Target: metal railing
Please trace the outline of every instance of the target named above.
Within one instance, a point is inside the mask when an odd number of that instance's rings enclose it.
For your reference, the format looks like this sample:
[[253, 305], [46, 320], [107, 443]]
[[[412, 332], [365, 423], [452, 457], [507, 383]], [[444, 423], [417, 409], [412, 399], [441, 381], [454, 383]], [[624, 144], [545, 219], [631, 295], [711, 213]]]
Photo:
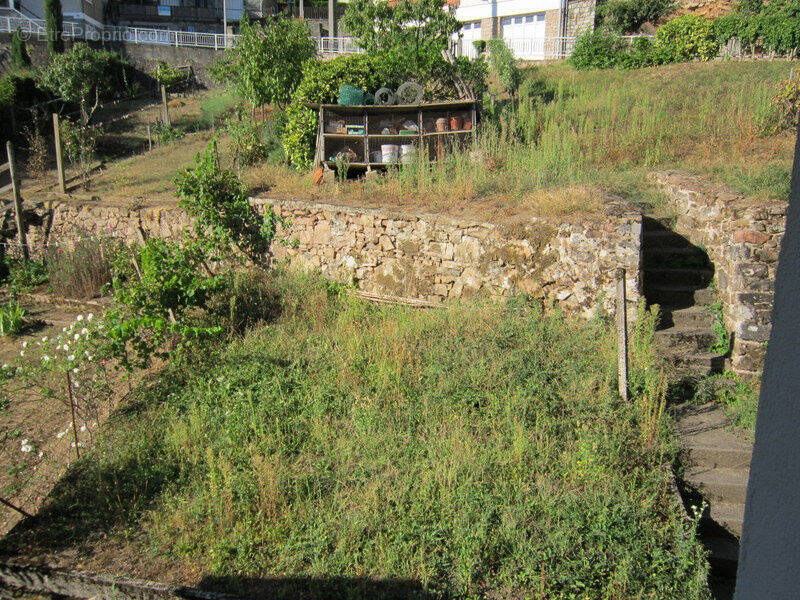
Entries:
[[320, 37], [318, 48], [320, 54], [341, 54], [360, 53], [364, 51], [356, 45], [355, 38], [350, 37]]
[[[578, 36], [561, 37], [517, 38], [508, 38], [504, 40], [516, 58], [520, 60], [551, 60], [567, 58], [572, 54]], [[472, 42], [460, 40], [456, 48], [456, 54], [471, 59], [477, 57], [477, 51]], [[621, 36], [630, 43], [637, 37], [654, 37], [643, 35], [636, 35], [632, 36]]]

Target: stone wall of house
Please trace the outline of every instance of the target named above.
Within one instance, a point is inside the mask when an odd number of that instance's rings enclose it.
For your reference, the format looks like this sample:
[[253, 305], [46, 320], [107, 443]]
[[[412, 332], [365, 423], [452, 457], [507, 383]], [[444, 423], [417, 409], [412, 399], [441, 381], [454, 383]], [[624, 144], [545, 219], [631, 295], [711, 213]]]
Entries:
[[594, 27], [596, 4], [596, 0], [569, 0], [568, 6], [567, 29], [566, 36], [574, 36], [593, 31]]
[[[436, 302], [469, 298], [478, 295], [500, 299], [520, 291], [558, 304], [568, 311], [590, 316], [600, 304], [613, 313], [615, 268], [624, 267], [628, 274], [627, 298], [633, 305], [640, 297], [641, 212], [621, 200], [607, 200], [602, 213], [568, 221], [529, 219], [511, 226], [458, 220], [436, 215], [416, 215], [309, 202], [253, 200], [260, 208], [269, 203], [291, 223], [279, 233], [285, 243], [274, 243], [276, 258], [304, 268], [318, 269], [328, 277], [352, 284], [371, 294]], [[29, 243], [39, 252], [45, 244], [68, 243], [86, 234], [114, 236], [135, 244], [140, 238], [139, 228], [148, 236], [176, 238], [191, 225], [190, 218], [175, 205], [135, 207], [107, 206], [86, 202], [57, 201], [37, 208], [43, 216], [41, 223], [30, 228]]]
[[674, 205], [677, 215], [675, 230], [694, 244], [706, 250], [715, 267], [715, 283], [724, 308], [725, 323], [732, 333], [731, 369], [744, 375], [758, 375], [763, 367], [766, 346], [770, 333], [775, 276], [781, 240], [785, 230], [786, 202], [765, 201], [761, 202], [739, 196], [726, 189], [708, 184], [697, 178], [675, 173], [659, 173], [655, 177]]

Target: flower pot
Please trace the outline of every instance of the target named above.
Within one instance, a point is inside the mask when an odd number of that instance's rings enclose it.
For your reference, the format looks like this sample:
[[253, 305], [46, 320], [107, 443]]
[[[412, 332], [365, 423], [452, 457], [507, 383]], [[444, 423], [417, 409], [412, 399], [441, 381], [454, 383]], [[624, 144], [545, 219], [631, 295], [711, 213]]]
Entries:
[[448, 118], [443, 117], [436, 119], [435, 123], [436, 131], [439, 132], [444, 132], [449, 131]]
[[460, 116], [451, 116], [449, 122], [451, 132], [452, 131], [458, 131], [462, 130], [463, 126], [463, 118]]

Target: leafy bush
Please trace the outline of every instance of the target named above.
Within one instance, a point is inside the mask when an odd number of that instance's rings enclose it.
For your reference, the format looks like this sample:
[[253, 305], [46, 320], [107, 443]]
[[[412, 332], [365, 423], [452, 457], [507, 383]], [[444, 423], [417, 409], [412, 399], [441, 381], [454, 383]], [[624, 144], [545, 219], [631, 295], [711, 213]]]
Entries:
[[792, 57], [797, 55], [800, 48], [800, 0], [772, 0], [768, 2], [752, 1], [748, 3], [742, 2], [734, 13], [719, 18], [714, 21], [714, 29], [717, 40], [723, 44], [734, 38], [738, 39], [744, 48], [752, 51], [758, 48], [778, 55]]
[[16, 300], [10, 300], [0, 306], [0, 336], [4, 337], [17, 335], [21, 332], [25, 325], [25, 320], [26, 312]]
[[602, 25], [612, 32], [619, 34], [628, 34], [635, 33], [646, 23], [655, 23], [665, 16], [673, 12], [676, 6], [675, 0], [610, 0], [598, 4], [597, 9], [598, 18]]
[[522, 80], [521, 71], [517, 65], [515, 57], [503, 39], [497, 38], [488, 41], [488, 47], [490, 54], [489, 63], [492, 73], [496, 78], [503, 92], [514, 98]]
[[779, 90], [772, 100], [772, 104], [777, 108], [779, 116], [778, 127], [784, 129], [790, 129], [796, 127], [800, 118], [800, 76], [784, 80], [779, 83]]
[[215, 139], [210, 143], [205, 151], [197, 156], [193, 167], [182, 170], [176, 177], [175, 182], [180, 199], [179, 205], [195, 218], [195, 226], [198, 239], [201, 239], [210, 254], [224, 254], [233, 243], [248, 258], [259, 265], [270, 258], [270, 249], [278, 223], [283, 221], [275, 214], [270, 206], [266, 206], [264, 215], [260, 216], [250, 203], [242, 182], [233, 171], [222, 168], [219, 162]]
[[76, 103], [80, 108], [82, 124], [87, 124], [93, 112], [99, 105], [102, 97], [112, 95], [118, 88], [122, 88], [121, 81], [125, 79], [124, 72], [126, 64], [117, 54], [103, 50], [94, 50], [84, 43], [80, 42], [74, 44], [69, 52], [53, 56], [47, 66], [40, 71], [38, 78], [40, 85], [66, 101]]
[[661, 51], [674, 62], [680, 62], [694, 59], [709, 60], [715, 57], [720, 49], [716, 38], [712, 21], [698, 15], [688, 14], [671, 20], [657, 30], [655, 40], [655, 47]]
[[273, 148], [268, 147], [263, 137], [264, 125], [254, 121], [240, 111], [236, 118], [229, 119], [226, 124], [226, 130], [231, 139], [233, 159], [238, 171], [241, 166], [252, 165], [260, 160], [265, 159]]
[[16, 87], [13, 78], [7, 75], [0, 77], [0, 109], [5, 109], [13, 105], [16, 91]]
[[186, 81], [186, 75], [182, 70], [168, 64], [162, 60], [158, 60], [155, 68], [151, 74], [154, 79], [161, 85], [165, 86], [168, 91], [177, 88]]
[[174, 125], [168, 125], [158, 120], [152, 127], [152, 132], [158, 145], [165, 145], [182, 138], [187, 132], [182, 128]]
[[569, 60], [578, 70], [612, 68], [619, 66], [624, 59], [628, 44], [618, 36], [601, 31], [596, 31], [581, 36], [576, 40], [574, 48]]
[[735, 426], [754, 434], [759, 398], [759, 382], [746, 381], [730, 371], [725, 373], [712, 375], [700, 380], [696, 385], [693, 401], [699, 403], [716, 402], [721, 403]]
[[113, 259], [119, 251], [119, 245], [109, 240], [95, 237], [84, 237], [71, 247], [60, 246], [48, 252], [45, 262], [50, 288], [58, 295], [70, 298], [95, 298], [101, 296], [113, 279]]
[[316, 56], [316, 46], [311, 38], [308, 28], [301, 22], [285, 18], [278, 18], [265, 27], [255, 24], [244, 18], [240, 25], [240, 36], [235, 46], [226, 50], [224, 56], [213, 68], [214, 79], [231, 84], [238, 94], [254, 106], [269, 104], [287, 104], [301, 79], [304, 63]]
[[46, 282], [47, 280], [47, 272], [46, 267], [43, 261], [16, 259], [7, 259], [6, 264], [8, 269], [7, 280], [11, 293], [14, 294], [27, 291]]
[[26, 48], [25, 42], [23, 41], [20, 29], [19, 28], [12, 34], [11, 47], [11, 65], [13, 69], [19, 70], [28, 69], [31, 65], [31, 60]]

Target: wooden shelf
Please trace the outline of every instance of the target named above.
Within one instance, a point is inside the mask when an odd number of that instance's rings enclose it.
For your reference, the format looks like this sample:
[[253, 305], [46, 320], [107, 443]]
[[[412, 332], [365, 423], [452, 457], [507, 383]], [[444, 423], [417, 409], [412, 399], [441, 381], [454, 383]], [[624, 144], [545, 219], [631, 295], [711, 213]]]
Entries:
[[456, 134], [471, 133], [474, 131], [471, 129], [467, 130], [457, 130], [453, 131], [435, 132], [425, 132], [421, 135], [426, 136], [435, 136], [439, 135]]

